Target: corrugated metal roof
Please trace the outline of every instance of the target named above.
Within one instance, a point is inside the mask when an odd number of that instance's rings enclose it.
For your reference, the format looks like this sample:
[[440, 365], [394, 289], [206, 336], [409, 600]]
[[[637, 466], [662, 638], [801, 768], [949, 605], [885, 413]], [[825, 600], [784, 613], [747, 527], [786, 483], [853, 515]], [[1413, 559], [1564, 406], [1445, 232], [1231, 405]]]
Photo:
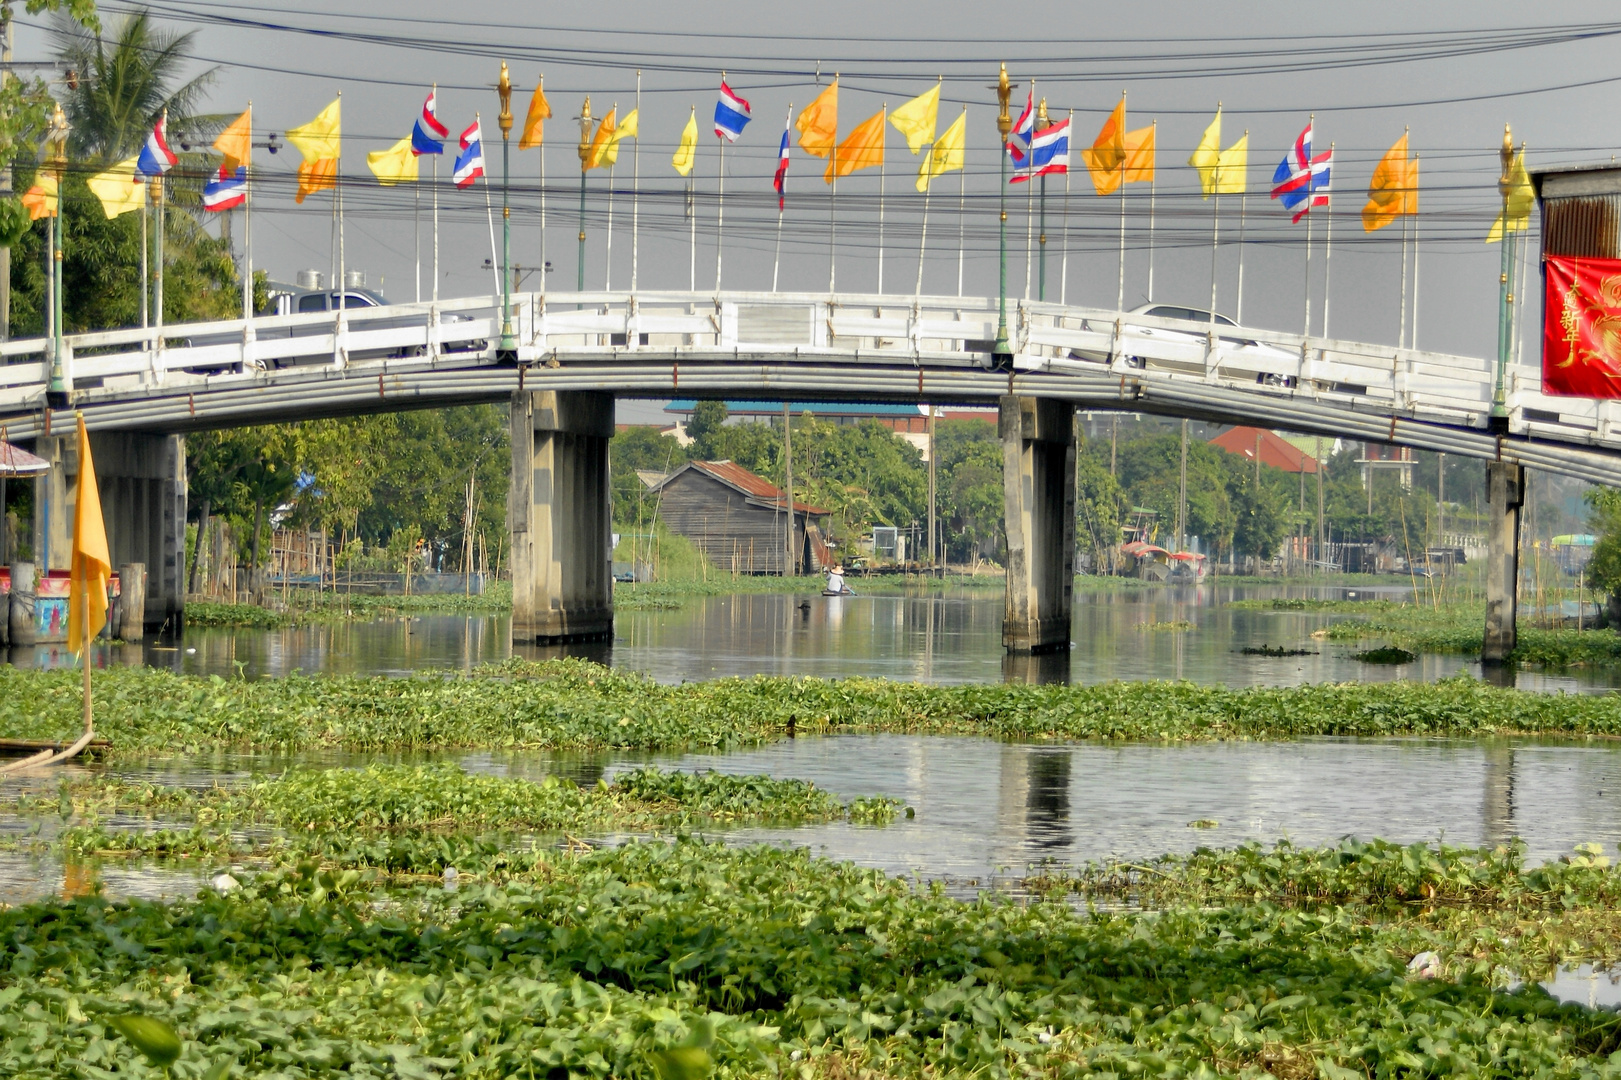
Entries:
[[[753, 498], [773, 503], [779, 506], [784, 502], [784, 490], [729, 460], [717, 461], [694, 461], [688, 466], [699, 470]], [[827, 510], [814, 507], [796, 500], [794, 506], [795, 511], [818, 516], [828, 514]]]
[[9, 443], [0, 442], [0, 475], [9, 476], [34, 475], [42, 474], [49, 471], [50, 465], [43, 459]]
[[1260, 459], [1262, 464], [1288, 472], [1314, 474], [1318, 467], [1315, 459], [1270, 430], [1242, 426], [1235, 427], [1211, 440], [1209, 444], [1254, 462], [1257, 449], [1257, 435], [1260, 439]]

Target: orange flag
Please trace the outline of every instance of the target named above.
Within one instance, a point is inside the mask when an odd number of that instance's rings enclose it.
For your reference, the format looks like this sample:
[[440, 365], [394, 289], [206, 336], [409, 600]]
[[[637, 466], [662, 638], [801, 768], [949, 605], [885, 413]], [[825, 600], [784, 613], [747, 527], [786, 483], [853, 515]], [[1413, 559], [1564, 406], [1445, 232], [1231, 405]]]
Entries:
[[584, 169], [600, 168], [605, 164], [613, 164], [606, 157], [610, 149], [614, 144], [614, 138], [617, 128], [617, 109], [615, 105], [599, 124], [590, 146]]
[[882, 165], [884, 161], [884, 144], [887, 114], [887, 108], [857, 126], [838, 147], [824, 174], [824, 180], [829, 183], [833, 181], [836, 167], [838, 176], [846, 176], [858, 170]]
[[519, 145], [520, 151], [541, 146], [543, 141], [543, 121], [552, 117], [552, 111], [544, 94], [543, 80], [538, 82], [530, 103]]
[[820, 93], [814, 101], [800, 113], [795, 126], [800, 133], [799, 146], [811, 155], [826, 158], [833, 152], [836, 140], [838, 81], [836, 76], [832, 83]]
[[1121, 168], [1127, 157], [1125, 144], [1126, 124], [1125, 100], [1124, 95], [1102, 127], [1099, 134], [1090, 148], [1083, 150], [1082, 154], [1098, 194], [1105, 195], [1117, 190], [1122, 181]]
[[237, 168], [248, 164], [251, 158], [251, 106], [229, 125], [216, 140], [212, 146], [223, 154], [222, 168], [230, 175], [234, 175]]
[[338, 162], [337, 158], [324, 158], [311, 161], [307, 160], [300, 164], [297, 171], [298, 185], [294, 203], [302, 203], [308, 195], [324, 190], [336, 187], [336, 174]]
[[21, 197], [21, 202], [28, 212], [31, 221], [56, 216], [58, 208], [58, 184], [56, 178], [43, 168], [37, 173], [36, 182]]
[[68, 621], [68, 644], [76, 651], [83, 649], [88, 639], [100, 633], [106, 622], [111, 571], [109, 549], [89, 441], [82, 414], [77, 425], [79, 468], [74, 515]]
[[1418, 195], [1415, 162], [1408, 159], [1408, 136], [1406, 132], [1379, 161], [1373, 173], [1368, 193], [1369, 201], [1362, 210], [1362, 219], [1365, 232], [1373, 232], [1389, 224], [1398, 217], [1408, 214], [1416, 214]]
[[1157, 127], [1151, 126], [1126, 133], [1124, 137], [1124, 183], [1153, 182], [1155, 178], [1156, 138]]

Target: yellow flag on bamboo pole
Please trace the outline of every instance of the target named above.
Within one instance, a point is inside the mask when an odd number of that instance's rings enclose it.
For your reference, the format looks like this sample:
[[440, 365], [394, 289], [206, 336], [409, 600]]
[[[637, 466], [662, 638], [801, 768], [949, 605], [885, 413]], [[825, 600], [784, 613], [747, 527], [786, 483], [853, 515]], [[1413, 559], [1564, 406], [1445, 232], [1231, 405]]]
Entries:
[[813, 156], [826, 158], [834, 151], [836, 140], [838, 101], [838, 76], [800, 114], [794, 126], [801, 133], [798, 141], [801, 148]]
[[938, 138], [922, 163], [916, 185], [919, 192], [926, 192], [933, 179], [947, 172], [963, 170], [965, 162], [965, 136], [966, 108], [957, 118]]
[[1216, 192], [1216, 173], [1219, 165], [1221, 136], [1221, 111], [1219, 105], [1215, 117], [1205, 130], [1188, 163], [1199, 172], [1203, 196], [1206, 200]]
[[677, 172], [684, 177], [689, 175], [695, 163], [697, 136], [697, 127], [694, 107], [682, 134], [678, 147], [672, 158], [672, 165]]
[[213, 143], [213, 148], [221, 152], [223, 156], [222, 166], [227, 174], [234, 175], [239, 167], [249, 164], [251, 157], [251, 106], [229, 125]]
[[938, 82], [935, 87], [899, 107], [890, 114], [889, 121], [905, 138], [912, 154], [917, 155], [922, 148], [935, 140], [941, 86]]
[[543, 77], [538, 82], [532, 98], [528, 110], [519, 144], [520, 151], [541, 146], [543, 141], [543, 121], [552, 117], [552, 112], [543, 90]]
[[135, 170], [138, 158], [130, 158], [88, 179], [87, 186], [100, 200], [107, 218], [111, 219], [131, 211], [140, 209], [145, 205], [147, 184], [135, 181]]
[[832, 183], [836, 170], [838, 176], [847, 176], [855, 171], [883, 164], [886, 111], [882, 110], [861, 123], [839, 144], [824, 174], [825, 182]]
[[[68, 642], [76, 651], [84, 649], [88, 641], [100, 632], [106, 623], [111, 572], [110, 556], [89, 440], [82, 415], [77, 422], [79, 470], [76, 488], [72, 547], [68, 629]], [[87, 655], [83, 662], [90, 663]]]

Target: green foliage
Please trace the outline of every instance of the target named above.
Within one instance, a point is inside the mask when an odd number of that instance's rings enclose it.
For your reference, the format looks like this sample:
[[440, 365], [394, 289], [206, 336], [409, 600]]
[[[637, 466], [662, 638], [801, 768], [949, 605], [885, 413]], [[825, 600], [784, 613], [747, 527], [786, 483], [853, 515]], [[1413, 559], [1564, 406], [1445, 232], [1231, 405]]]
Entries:
[[1077, 477], [1077, 542], [1090, 551], [1093, 568], [1100, 569], [1111, 566], [1114, 553], [1121, 542], [1125, 497], [1115, 477], [1109, 472], [1106, 448], [1091, 443], [1078, 448], [1076, 461]]
[[[1118, 449], [1118, 478], [1132, 505], [1157, 511], [1165, 529], [1175, 530], [1180, 483], [1180, 436], [1166, 434], [1148, 437], [1121, 444]], [[1191, 440], [1188, 448], [1186, 533], [1191, 537], [1199, 537], [1206, 550], [1228, 550], [1237, 523], [1227, 482], [1227, 470], [1237, 459], [1201, 441]]]
[[936, 446], [940, 513], [945, 522], [948, 558], [964, 563], [978, 557], [1001, 559], [1005, 550], [1003, 466], [1001, 444], [997, 438], [995, 425], [976, 420], [943, 420], [936, 423]]
[[1621, 595], [1621, 490], [1613, 488], [1595, 488], [1588, 495], [1592, 526], [1597, 536], [1593, 556], [1587, 568], [1587, 576], [1593, 587], [1616, 595]]
[[121, 1034], [154, 1065], [160, 1068], [168, 1068], [180, 1055], [182, 1047], [178, 1034], [168, 1023], [152, 1017], [139, 1014], [127, 1014], [108, 1018], [108, 1025]]
[[[411, 678], [333, 676], [243, 680], [182, 676], [146, 668], [111, 668], [97, 676], [97, 728], [120, 754], [187, 752], [207, 747], [408, 751], [458, 747], [629, 748], [726, 747], [775, 741], [793, 724], [800, 734], [863, 731], [975, 734], [1004, 739], [1218, 739], [1530, 733], [1621, 736], [1621, 695], [1548, 695], [1500, 689], [1464, 677], [1431, 684], [1391, 683], [1236, 689], [1169, 682], [1111, 683], [1075, 687], [1016, 685], [927, 686], [872, 679], [749, 678], [668, 686], [578, 660], [533, 663], [515, 660], [462, 676], [427, 675]], [[76, 673], [0, 667], [0, 738], [61, 739], [79, 727], [80, 691]]]

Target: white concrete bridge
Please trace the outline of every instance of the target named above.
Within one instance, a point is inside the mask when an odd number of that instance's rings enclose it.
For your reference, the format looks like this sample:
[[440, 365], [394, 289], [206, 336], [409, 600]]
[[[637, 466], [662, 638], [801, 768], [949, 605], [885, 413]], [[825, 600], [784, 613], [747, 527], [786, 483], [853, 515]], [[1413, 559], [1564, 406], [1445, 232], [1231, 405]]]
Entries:
[[178, 537], [184, 536], [184, 431], [488, 401], [513, 403], [514, 634], [532, 639], [599, 636], [611, 630], [606, 445], [613, 432], [613, 397], [730, 397], [1000, 404], [1008, 469], [1009, 648], [1041, 648], [1067, 641], [1073, 533], [1073, 409], [1114, 409], [1264, 426], [1477, 457], [1493, 463], [1493, 503], [1517, 519], [1519, 466], [1529, 466], [1611, 485], [1621, 478], [1621, 403], [1544, 396], [1537, 367], [1513, 365], [1506, 374], [1507, 426], [1488, 424], [1497, 373], [1491, 360], [1045, 303], [1008, 301], [1011, 364], [995, 368], [996, 298], [730, 292], [526, 293], [512, 297], [513, 351], [501, 354], [499, 296], [164, 327], [67, 336], [59, 360], [66, 401], [48, 396], [52, 364], [43, 338], [0, 344], [0, 429], [5, 439], [45, 447], [69, 431], [74, 410], [101, 439], [122, 432], [121, 459], [97, 456], [101, 470], [158, 484], [164, 495], [130, 496], [151, 518], [143, 561], [159, 560], [172, 580], [150, 591], [171, 617], [180, 604]]

